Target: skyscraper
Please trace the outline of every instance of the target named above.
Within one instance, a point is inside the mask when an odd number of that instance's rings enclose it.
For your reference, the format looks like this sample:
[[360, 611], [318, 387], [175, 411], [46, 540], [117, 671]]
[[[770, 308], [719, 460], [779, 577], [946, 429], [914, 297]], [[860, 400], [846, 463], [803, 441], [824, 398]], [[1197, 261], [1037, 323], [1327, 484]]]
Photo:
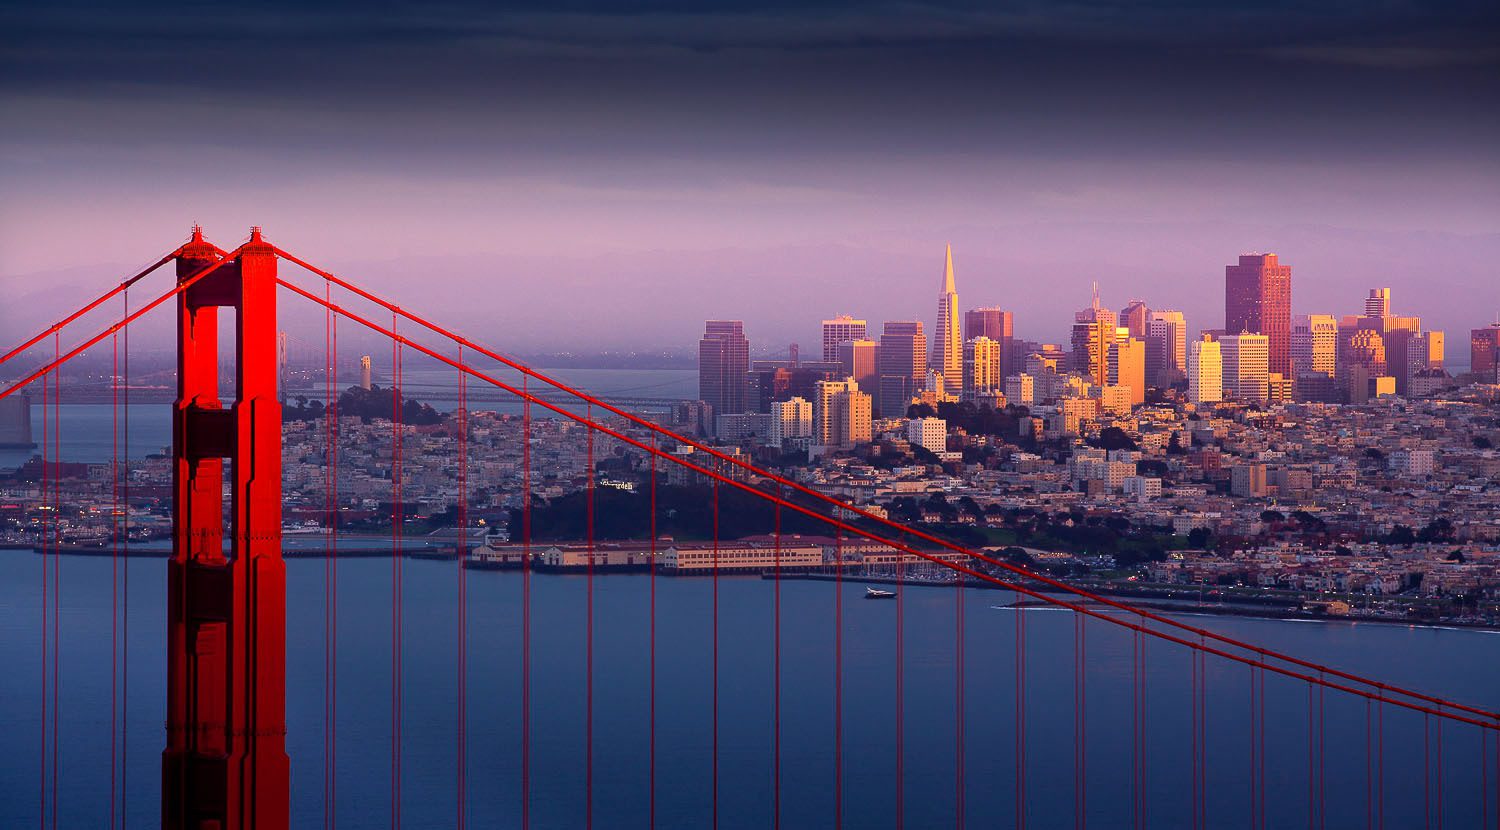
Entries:
[[1109, 351], [1108, 360], [1108, 379], [1111, 385], [1128, 387], [1130, 391], [1129, 397], [1132, 404], [1141, 404], [1145, 401], [1146, 379], [1145, 359], [1146, 351], [1145, 342], [1130, 336], [1128, 328], [1116, 327], [1117, 336]]
[[1071, 360], [1074, 371], [1085, 376], [1098, 386], [1107, 383], [1109, 352], [1115, 338], [1116, 326], [1110, 321], [1101, 319], [1088, 321], [1080, 320], [1073, 324], [1071, 340], [1072, 348]]
[[965, 312], [963, 337], [965, 341], [982, 336], [987, 337], [999, 344], [1001, 375], [1010, 375], [1020, 371], [1020, 356], [1015, 354], [1015, 345], [1013, 329], [1013, 313], [997, 307], [980, 307]]
[[1480, 377], [1481, 383], [1500, 383], [1500, 323], [1494, 323], [1487, 327], [1471, 330], [1471, 371]]
[[813, 406], [811, 402], [800, 397], [794, 397], [789, 400], [773, 402], [770, 406], [770, 424], [768, 432], [768, 441], [776, 447], [784, 447], [789, 439], [804, 438], [812, 435], [813, 419]]
[[749, 343], [744, 334], [742, 321], [712, 320], [706, 322], [704, 335], [699, 344], [699, 377], [700, 399], [712, 406], [714, 415], [738, 414], [746, 411], [746, 379], [749, 366]]
[[1150, 311], [1147, 322], [1145, 340], [1147, 345], [1146, 358], [1146, 383], [1165, 387], [1184, 377], [1186, 369], [1187, 329], [1184, 316], [1179, 310]]
[[1378, 377], [1388, 375], [1388, 366], [1384, 339], [1380, 333], [1372, 329], [1360, 329], [1353, 333], [1348, 343], [1347, 349], [1348, 363], [1355, 366], [1363, 366], [1367, 371], [1369, 377]]
[[1335, 376], [1338, 345], [1338, 321], [1331, 315], [1313, 315], [1297, 315], [1293, 324], [1291, 335], [1292, 375], [1294, 379], [1314, 372], [1330, 378]]
[[1365, 301], [1365, 316], [1371, 318], [1382, 318], [1390, 316], [1390, 300], [1391, 288], [1371, 288]]
[[962, 380], [962, 391], [971, 397], [982, 393], [999, 391], [1004, 377], [1000, 371], [1000, 357], [999, 344], [984, 335], [965, 340], [964, 349], [964, 368]]
[[[1279, 264], [1275, 253], [1241, 255], [1236, 265], [1226, 266], [1225, 331], [1231, 335], [1243, 332], [1261, 334], [1267, 337], [1269, 371], [1287, 376], [1291, 375], [1290, 341], [1291, 315], [1291, 266]], [[1226, 382], [1228, 372], [1226, 354]]]
[[1119, 312], [1118, 326], [1129, 328], [1131, 336], [1144, 341], [1147, 335], [1147, 327], [1151, 312], [1143, 300], [1131, 300], [1127, 307]]
[[872, 395], [877, 394], [879, 370], [878, 360], [879, 346], [875, 341], [864, 339], [857, 339], [838, 344], [838, 359], [844, 377], [851, 377], [860, 385], [861, 389]]
[[822, 321], [822, 360], [827, 361], [838, 360], [838, 348], [841, 343], [858, 340], [864, 340], [867, 336], [867, 321], [855, 319], [848, 315], [839, 315], [833, 319]]
[[943, 284], [938, 297], [938, 317], [932, 347], [932, 366], [943, 374], [947, 384], [956, 386], [962, 379], [962, 336], [959, 317], [958, 295], [956, 291], [950, 244], [945, 250], [945, 266]]
[[1268, 369], [1269, 339], [1267, 335], [1244, 333], [1223, 336], [1219, 341], [1222, 358], [1222, 384], [1224, 393], [1244, 402], [1266, 402], [1269, 394], [1269, 376]]
[[1222, 351], [1220, 342], [1199, 339], [1188, 345], [1187, 368], [1189, 385], [1188, 394], [1189, 400], [1195, 404], [1213, 403], [1222, 400]]
[[921, 321], [888, 321], [884, 323], [879, 348], [879, 415], [887, 418], [904, 417], [910, 401], [920, 388], [927, 366], [927, 345]]
[[851, 378], [841, 381], [821, 381], [816, 385], [813, 406], [813, 438], [816, 445], [825, 446], [844, 447], [871, 440], [871, 396], [860, 390], [857, 382]]

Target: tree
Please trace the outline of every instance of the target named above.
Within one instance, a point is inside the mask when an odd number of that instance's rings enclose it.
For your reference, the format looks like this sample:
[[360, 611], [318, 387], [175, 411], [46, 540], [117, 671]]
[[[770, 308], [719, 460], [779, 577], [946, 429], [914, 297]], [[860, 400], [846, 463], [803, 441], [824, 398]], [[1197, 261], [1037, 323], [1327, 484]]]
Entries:
[[1260, 517], [1263, 522], [1270, 523], [1284, 522], [1286, 518], [1285, 515], [1278, 511], [1269, 509], [1261, 512]]
[[1166, 449], [1166, 454], [1171, 455], [1186, 455], [1188, 450], [1181, 445], [1180, 437], [1181, 433], [1173, 432], [1170, 437]]
[[1137, 450], [1137, 445], [1122, 428], [1110, 426], [1101, 430], [1097, 439], [1089, 443], [1094, 446], [1107, 450]]
[[1188, 535], [1188, 543], [1190, 548], [1206, 550], [1211, 549], [1213, 541], [1212, 531], [1206, 527], [1192, 528]]
[[1444, 517], [1438, 517], [1433, 520], [1420, 531], [1417, 538], [1423, 542], [1447, 542], [1453, 540], [1455, 533], [1451, 521]]
[[1488, 437], [1481, 435], [1475, 435], [1472, 440], [1473, 446], [1478, 449], [1492, 449], [1492, 442]]
[[1388, 544], [1410, 546], [1416, 542], [1417, 538], [1415, 533], [1411, 527], [1401, 524], [1396, 524], [1390, 533], [1385, 540]]

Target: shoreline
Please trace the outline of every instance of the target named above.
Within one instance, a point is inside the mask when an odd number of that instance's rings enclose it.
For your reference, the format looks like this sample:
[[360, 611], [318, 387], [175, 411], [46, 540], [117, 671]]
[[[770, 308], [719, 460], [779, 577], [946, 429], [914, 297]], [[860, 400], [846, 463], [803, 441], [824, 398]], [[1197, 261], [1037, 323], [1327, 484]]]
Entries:
[[[1416, 620], [1387, 616], [1313, 614], [1287, 602], [1269, 602], [1258, 608], [1256, 604], [1193, 604], [1189, 601], [1167, 601], [1142, 594], [1139, 589], [1115, 590], [1108, 586], [1090, 585], [1086, 591], [1120, 599], [1125, 604], [1166, 613], [1203, 616], [1224, 616], [1310, 622], [1393, 625], [1414, 628], [1444, 628], [1500, 632], [1500, 624], [1451, 620]], [[169, 559], [171, 548], [125, 546], [117, 550], [109, 546], [63, 545], [45, 551], [30, 544], [0, 542], [0, 550], [25, 550], [37, 555], [56, 555], [92, 558]], [[901, 585], [905, 587], [954, 587], [955, 581], [849, 573], [841, 575], [799, 570], [782, 572], [781, 579], [809, 581], [848, 582], [870, 585]], [[378, 559], [392, 557], [393, 549], [388, 546], [375, 547], [339, 546], [334, 558]], [[401, 558], [453, 562], [460, 557], [453, 551], [422, 548], [401, 550]], [[518, 563], [488, 562], [469, 558], [461, 566], [467, 570], [523, 570]], [[286, 560], [326, 559], [328, 552], [321, 548], [283, 550]], [[588, 568], [533, 564], [530, 570], [535, 573], [556, 574], [585, 573]], [[595, 574], [649, 573], [648, 566], [596, 566]], [[1047, 602], [1028, 599], [995, 607], [1017, 609], [1057, 607]], [[1006, 592], [1005, 588], [984, 581], [968, 579], [963, 582], [965, 588]], [[678, 573], [663, 569], [657, 575], [670, 578], [689, 578], [707, 575], [698, 573]], [[775, 574], [763, 572], [736, 572], [723, 575], [775, 579]], [[1085, 600], [1084, 605], [1110, 609], [1107, 605]]]

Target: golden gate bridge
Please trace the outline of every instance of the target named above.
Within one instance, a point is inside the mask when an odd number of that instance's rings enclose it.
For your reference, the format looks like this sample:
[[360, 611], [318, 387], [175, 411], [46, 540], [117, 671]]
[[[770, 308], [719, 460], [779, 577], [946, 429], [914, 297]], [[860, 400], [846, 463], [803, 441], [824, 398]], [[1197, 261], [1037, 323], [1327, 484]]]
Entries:
[[[322, 762], [324, 827], [335, 827], [336, 714], [337, 418], [324, 418], [327, 570], [324, 757], [289, 759], [286, 749], [287, 637], [308, 633], [288, 630], [282, 532], [282, 412], [278, 397], [278, 303], [283, 296], [322, 312], [326, 323], [326, 394], [336, 399], [339, 321], [384, 337], [392, 344], [392, 570], [389, 825], [403, 824], [404, 741], [407, 728], [452, 729], [454, 796], [449, 825], [463, 828], [469, 820], [468, 621], [458, 615], [455, 724], [407, 724], [404, 711], [402, 366], [409, 354], [449, 367], [458, 379], [458, 527], [466, 527], [469, 456], [466, 449], [469, 385], [522, 404], [522, 485], [520, 494], [522, 613], [520, 729], [506, 738], [519, 746], [522, 779], [508, 825], [533, 827], [532, 791], [537, 775], [578, 775], [578, 770], [534, 769], [531, 673], [532, 423], [533, 414], [572, 421], [587, 432], [585, 545], [594, 548], [595, 437], [641, 452], [650, 462], [650, 645], [649, 740], [637, 757], [648, 770], [646, 824], [656, 827], [673, 792], [658, 788], [656, 580], [659, 558], [655, 503], [658, 473], [674, 465], [707, 482], [713, 520], [711, 634], [710, 823], [720, 824], [720, 662], [720, 647], [718, 530], [721, 491], [744, 494], [773, 509], [776, 559], [765, 573], [774, 583], [769, 813], [774, 828], [846, 824], [842, 592], [834, 600], [833, 719], [828, 735], [831, 814], [796, 814], [782, 804], [782, 718], [782, 516], [817, 522], [839, 544], [879, 544], [898, 552], [898, 562], [919, 562], [954, 574], [953, 790], [922, 796], [950, 800], [955, 827], [970, 821], [967, 794], [996, 782], [967, 780], [966, 765], [975, 752], [995, 752], [990, 736], [969, 734], [964, 595], [979, 586], [1003, 589], [1030, 603], [1067, 612], [1073, 620], [1072, 652], [1029, 655], [1024, 614], [1015, 614], [1012, 812], [983, 825], [1164, 827], [1146, 778], [1154, 732], [1147, 723], [1147, 677], [1168, 677], [1187, 694], [1188, 762], [1173, 788], [1172, 822], [1196, 828], [1281, 826], [1267, 803], [1301, 799], [1309, 828], [1413, 826], [1388, 823], [1387, 796], [1417, 797], [1421, 826], [1500, 827], [1500, 713], [1238, 639], [1097, 593], [859, 508], [629, 411], [627, 404], [574, 388], [270, 243], [257, 227], [232, 251], [208, 242], [197, 227], [185, 243], [0, 357], [0, 365], [51, 346], [43, 364], [0, 392], [40, 395], [43, 418], [41, 502], [59, 516], [61, 371], [70, 361], [107, 341], [112, 351], [111, 403], [129, 405], [128, 327], [165, 304], [176, 305], [178, 390], [172, 412], [173, 542], [167, 575], [167, 698], [161, 769], [161, 824], [168, 828], [288, 828], [292, 762]], [[59, 826], [60, 612], [64, 597], [55, 526], [43, 528], [41, 663], [36, 819], [40, 828]], [[1102, 628], [1130, 638], [1128, 715], [1099, 724], [1089, 718], [1089, 631]], [[1071, 748], [1071, 809], [1040, 811], [1031, 803], [1027, 743], [1036, 739]], [[893, 726], [896, 735], [889, 823], [900, 828], [907, 820], [904, 628], [899, 621], [906, 598], [897, 586]], [[583, 821], [586, 826], [617, 826], [593, 800], [602, 775], [594, 760], [594, 557], [589, 555]], [[92, 826], [125, 827], [119, 635], [112, 634], [108, 810]], [[1266, 730], [1270, 719], [1297, 724], [1306, 747], [1304, 789], [1273, 792]], [[1234, 735], [1208, 730], [1208, 712], [1228, 689], [1210, 687], [1210, 668], [1229, 670], [1249, 705], [1230, 719]], [[1214, 742], [1242, 747], [1231, 773], [1242, 789], [1235, 808], [1211, 810], [1211, 765], [1226, 763]], [[1033, 701], [1026, 671], [1038, 660], [1062, 664], [1073, 679], [1071, 695]], [[1118, 768], [1090, 768], [1088, 735], [1127, 732], [1129, 763]], [[169, 263], [176, 267], [173, 287], [132, 307], [130, 289]], [[1306, 688], [1306, 707], [1291, 712], [1268, 709], [1267, 681]], [[1387, 744], [1386, 715], [1420, 718], [1421, 746]], [[1038, 707], [1071, 709], [1063, 734], [1039, 734], [1027, 726]], [[1123, 778], [1129, 799], [1107, 804], [1089, 798], [1089, 783], [1104, 775]], [[220, 340], [232, 342], [236, 378], [232, 400], [220, 398]], [[101, 309], [115, 321], [64, 348], [62, 335]], [[1327, 784], [1331, 765], [1362, 781], [1330, 801]], [[464, 541], [457, 538], [456, 604], [468, 603]], [[112, 486], [116, 505], [127, 503], [129, 480], [120, 476], [117, 433]], [[1330, 708], [1355, 724], [1330, 742]], [[219, 309], [233, 309], [232, 336], [221, 338]], [[294, 265], [314, 288], [280, 274], [280, 263]], [[829, 569], [841, 581], [847, 562], [841, 553]]]

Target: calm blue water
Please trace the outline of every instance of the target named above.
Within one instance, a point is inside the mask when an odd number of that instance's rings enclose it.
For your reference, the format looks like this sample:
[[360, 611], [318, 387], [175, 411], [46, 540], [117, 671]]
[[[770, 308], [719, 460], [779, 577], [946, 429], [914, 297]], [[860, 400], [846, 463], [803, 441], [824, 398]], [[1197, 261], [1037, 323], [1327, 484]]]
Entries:
[[[697, 371], [676, 369], [602, 369], [568, 368], [540, 370], [598, 395], [655, 398], [697, 398]], [[115, 438], [113, 408], [106, 404], [64, 404], [59, 415], [63, 460], [98, 464], [112, 458]], [[171, 405], [156, 403], [129, 405], [129, 456], [135, 458], [164, 451], [171, 443]], [[457, 370], [429, 368], [436, 362], [426, 358], [412, 358], [405, 373], [409, 396], [447, 412], [456, 406]], [[522, 409], [513, 396], [492, 387], [483, 390], [481, 381], [470, 379], [469, 392], [475, 397], [470, 407], [518, 415]], [[0, 469], [16, 468], [41, 450], [0, 449]], [[510, 384], [520, 385], [520, 375], [512, 370], [496, 368], [493, 363], [475, 367]], [[42, 440], [42, 406], [33, 400], [33, 438], [39, 445]], [[302, 394], [315, 398], [323, 398], [321, 385], [317, 390], [294, 390], [293, 395]], [[546, 417], [548, 413], [538, 406], [532, 410], [535, 417]], [[376, 377], [376, 384], [389, 384], [388, 378]], [[122, 453], [125, 447], [125, 433], [119, 436]], [[341, 378], [344, 387], [351, 378]]]
[[[1009, 594], [971, 590], [966, 592], [966, 796], [969, 827], [1009, 827], [1014, 818], [1014, 625], [1024, 613], [1028, 632], [1028, 820], [1031, 827], [1073, 827], [1073, 618], [1065, 612], [1003, 610]], [[337, 813], [345, 827], [388, 826], [391, 562], [366, 559], [339, 562]], [[455, 810], [456, 564], [405, 562], [404, 826], [451, 827]], [[595, 579], [594, 806], [598, 827], [647, 826], [649, 578], [614, 575]], [[774, 584], [754, 578], [724, 578], [719, 589], [719, 826], [762, 829], [771, 825]], [[711, 580], [658, 579], [657, 767], [658, 827], [700, 828], [711, 821]], [[532, 820], [537, 829], [583, 826], [586, 580], [581, 576], [532, 577]], [[469, 816], [475, 828], [519, 825], [521, 575], [472, 571], [468, 577]], [[63, 557], [60, 827], [94, 827], [108, 823], [111, 561], [99, 558]], [[1500, 636], [1482, 632], [1195, 617], [1194, 622], [1281, 649], [1492, 708], [1500, 705]], [[782, 593], [782, 817], [787, 827], [833, 826], [834, 584], [788, 581]], [[895, 603], [863, 601], [863, 585], [843, 587], [844, 822], [849, 828], [893, 825]], [[907, 827], [953, 825], [955, 593], [946, 588], [908, 588], [905, 605], [905, 798]], [[38, 807], [41, 556], [5, 550], [0, 558], [0, 827], [35, 827]], [[292, 761], [294, 827], [317, 827], [323, 821], [324, 562], [289, 562], [288, 748]], [[132, 828], [156, 825], [164, 700], [164, 561], [129, 561], [128, 812]], [[1088, 625], [1088, 826], [1129, 827], [1130, 640], [1103, 622]], [[1189, 661], [1171, 646], [1148, 647], [1148, 827], [1188, 827]], [[1247, 825], [1247, 671], [1217, 664], [1209, 669], [1210, 826]], [[1270, 827], [1307, 826], [1307, 688], [1268, 679]], [[1328, 693], [1329, 827], [1365, 827], [1365, 707]], [[1392, 710], [1385, 714], [1385, 827], [1421, 827], [1421, 720]], [[1443, 817], [1447, 827], [1480, 827], [1480, 744], [1473, 730], [1443, 729]]]

